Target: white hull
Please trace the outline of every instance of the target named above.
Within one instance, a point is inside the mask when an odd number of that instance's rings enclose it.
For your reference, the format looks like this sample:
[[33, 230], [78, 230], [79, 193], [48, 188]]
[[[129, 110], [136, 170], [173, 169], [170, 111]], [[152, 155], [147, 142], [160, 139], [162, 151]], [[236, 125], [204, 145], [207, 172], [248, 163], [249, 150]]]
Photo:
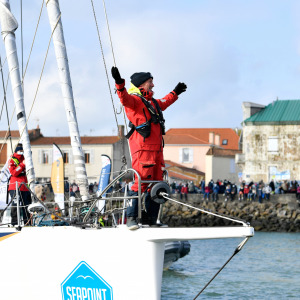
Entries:
[[[105, 299], [126, 300], [141, 299], [148, 300], [160, 299], [164, 256], [165, 242], [177, 240], [193, 240], [217, 238], [240, 237], [251, 236], [255, 233], [252, 227], [194, 228], [144, 228], [134, 231], [129, 231], [124, 225], [117, 228], [91, 229], [84, 229], [72, 227], [26, 227], [17, 233], [4, 239], [0, 239], [1, 266], [0, 279], [0, 298], [7, 300], [26, 299], [35, 300], [52, 300], [57, 299], [72, 300], [87, 299], [92, 300]], [[104, 291], [101, 297], [91, 293], [85, 297], [79, 295], [82, 291], [70, 287], [67, 294], [63, 292], [61, 285], [80, 262], [84, 262], [88, 265], [112, 288], [113, 298], [108, 297], [108, 290]], [[0, 228], [0, 233], [17, 231], [8, 228]], [[66, 288], [69, 282], [65, 282], [63, 287]]]

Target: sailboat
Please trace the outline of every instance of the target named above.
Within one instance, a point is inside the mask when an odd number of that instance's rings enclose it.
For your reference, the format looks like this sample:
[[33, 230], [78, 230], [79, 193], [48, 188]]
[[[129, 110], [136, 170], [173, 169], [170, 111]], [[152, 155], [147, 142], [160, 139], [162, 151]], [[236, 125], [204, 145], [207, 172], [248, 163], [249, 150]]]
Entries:
[[[131, 172], [137, 175], [139, 183], [139, 218], [142, 213], [141, 209], [142, 205], [141, 181], [138, 173], [132, 169], [127, 169], [118, 176], [96, 197], [91, 197], [88, 192], [87, 177], [73, 98], [71, 81], [62, 27], [62, 19], [58, 0], [48, 0], [46, 4], [52, 32], [52, 36], [58, 63], [59, 74], [69, 127], [72, 148], [75, 159], [77, 181], [82, 195], [82, 203], [87, 209], [83, 219], [75, 223], [64, 217], [69, 226], [24, 226], [19, 222], [18, 227], [0, 226], [0, 237], [1, 268], [0, 275], [0, 297], [5, 300], [26, 299], [62, 299], [66, 300], [75, 299], [105, 300], [147, 299], [151, 300], [160, 299], [165, 246], [166, 242], [226, 238], [244, 238], [237, 248], [237, 253], [254, 233], [253, 228], [245, 222], [227, 217], [231, 222], [235, 222], [240, 226], [188, 228], [157, 228], [142, 226], [136, 231], [129, 231], [125, 225], [116, 225], [109, 227], [100, 227], [92, 216], [99, 200], [115, 200], [103, 197], [109, 188], [119, 179]], [[17, 22], [11, 12], [8, 0], [0, 0], [0, 19], [3, 39], [6, 49], [8, 65], [12, 84], [20, 135], [23, 143], [27, 174], [30, 190], [34, 192], [35, 182], [35, 174], [31, 154], [30, 141], [28, 135], [21, 80], [19, 70], [14, 32], [17, 27]], [[153, 185], [154, 197], [163, 203], [170, 197], [166, 183], [148, 182]], [[35, 219], [49, 212], [43, 203], [35, 198], [33, 193], [33, 202], [28, 209]], [[199, 209], [204, 213], [209, 213], [218, 217], [222, 216]], [[126, 200], [130, 197], [122, 196]]]

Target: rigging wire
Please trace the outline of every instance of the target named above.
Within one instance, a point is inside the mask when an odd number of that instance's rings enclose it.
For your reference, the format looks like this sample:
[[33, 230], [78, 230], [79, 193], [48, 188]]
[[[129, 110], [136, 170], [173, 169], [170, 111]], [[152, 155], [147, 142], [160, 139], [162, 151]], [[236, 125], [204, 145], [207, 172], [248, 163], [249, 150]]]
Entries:
[[110, 84], [107, 68], [105, 59], [104, 54], [101, 38], [100, 33], [96, 16], [93, 0], [91, 0], [91, 2], [94, 18], [97, 31], [98, 37], [99, 42], [102, 56], [102, 58], [105, 70], [110, 94], [112, 104], [114, 112], [115, 120], [116, 120], [117, 128], [119, 125], [118, 126], [118, 121], [117, 119], [115, 107], [114, 103], [111, 89]]
[[20, 135], [20, 137], [19, 141], [20, 141], [22, 136], [24, 132], [30, 117], [33, 107], [35, 103], [39, 88], [40, 84], [43, 74], [46, 62], [48, 55], [49, 50], [51, 42], [54, 32], [55, 31], [58, 24], [61, 18], [61, 13], [58, 17], [57, 21], [54, 27], [50, 37], [46, 53], [44, 60], [43, 66], [42, 69], [38, 83], [35, 94], [30, 110], [25, 124], [22, 131]]
[[[44, 4], [44, 0], [43, 1], [41, 7], [39, 16], [35, 31], [35, 32], [32, 43], [31, 48], [27, 61], [25, 69], [24, 74], [22, 74], [22, 87], [26, 73], [29, 63], [31, 55], [35, 41], [36, 36], [39, 25], [42, 12]], [[12, 122], [13, 116], [16, 108], [15, 104], [14, 107], [8, 127], [9, 129]], [[7, 130], [4, 140], [6, 143], [7, 137], [9, 135], [9, 131]], [[0, 155], [2, 151], [5, 144], [4, 142], [0, 150]], [[6, 91], [7, 89], [9, 79], [9, 75], [8, 77], [6, 87]], [[8, 57], [6, 57], [3, 64], [6, 62], [7, 58]], [[1, 71], [2, 73], [2, 68], [3, 66], [1, 66]], [[20, 138], [21, 140], [21, 135]]]
[[[107, 68], [105, 60], [103, 48], [99, 29], [95, 11], [93, 0], [91, 0], [92, 10], [93, 10], [94, 18], [98, 36], [98, 38], [101, 50], [102, 57], [106, 74], [108, 86], [110, 94], [112, 104], [115, 118], [117, 126], [117, 130], [119, 130], [119, 126], [117, 118], [117, 112], [114, 104], [110, 83]], [[110, 40], [111, 48], [112, 53], [115, 66], [116, 66], [116, 63], [113, 48], [111, 36], [109, 26], [107, 14], [104, 0], [103, 1], [103, 3], [105, 14], [107, 26]], [[121, 137], [121, 146], [123, 154], [122, 157], [122, 162], [124, 166], [127, 166], [126, 158], [125, 154], [124, 141], [123, 142], [124, 137]], [[123, 115], [125, 123], [126, 131], [128, 134], [128, 130], [125, 117], [125, 113], [123, 108], [121, 105], [121, 110], [123, 110]], [[129, 142], [127, 141], [128, 142], [128, 146], [129, 146]], [[131, 153], [130, 158], [132, 161], [131, 157]]]
[[231, 260], [243, 247], [249, 239], [251, 237], [246, 237], [238, 246], [235, 250], [234, 252], [231, 256], [225, 263], [217, 272], [209, 281], [196, 296], [193, 300], [197, 299], [198, 297], [207, 287], [216, 277], [225, 267]]
[[[116, 62], [114, 52], [112, 41], [110, 30], [108, 19], [107, 13], [106, 9], [105, 0], [103, 0], [104, 13], [105, 13], [106, 22], [109, 36], [111, 48], [114, 64], [114, 66], [116, 66]], [[128, 133], [128, 129], [126, 119], [125, 112], [122, 105], [121, 106], [121, 110], [123, 110], [123, 114], [124, 122], [126, 130], [127, 135]]]
[[[3, 104], [4, 103], [5, 103], [6, 111], [8, 126], [8, 136], [10, 139], [11, 150], [13, 153], [13, 149], [11, 135], [11, 131], [9, 122], [9, 118], [7, 102], [6, 94], [6, 90], [4, 82], [3, 67], [2, 69], [1, 55], [0, 58], [1, 74], [3, 88], [4, 98]], [[1, 113], [2, 115], [2, 110]], [[2, 148], [1, 149], [2, 151]]]

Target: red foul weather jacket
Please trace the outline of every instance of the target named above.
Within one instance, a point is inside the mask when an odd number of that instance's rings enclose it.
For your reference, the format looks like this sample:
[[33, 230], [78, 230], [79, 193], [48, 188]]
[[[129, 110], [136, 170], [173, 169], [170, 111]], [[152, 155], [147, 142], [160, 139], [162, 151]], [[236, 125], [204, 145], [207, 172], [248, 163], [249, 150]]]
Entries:
[[[151, 122], [151, 132], [149, 137], [145, 138], [135, 130], [129, 139], [130, 149], [132, 156], [132, 168], [136, 170], [141, 177], [141, 180], [163, 180], [163, 172], [164, 162], [162, 148], [162, 132], [160, 124]], [[140, 90], [133, 85], [131, 87], [128, 91], [125, 88], [125, 81], [121, 84], [116, 84], [118, 95], [122, 104], [125, 108], [125, 111], [128, 118], [134, 126], [140, 125], [151, 119], [151, 115], [143, 102], [139, 96], [132, 94], [134, 93], [141, 94]], [[163, 98], [157, 101], [158, 104], [162, 111], [175, 102], [179, 98], [175, 92], [171, 92]], [[147, 99], [156, 110], [155, 105], [152, 100], [152, 95], [148, 95], [143, 98]], [[138, 190], [138, 182], [136, 177], [131, 190], [136, 191]], [[144, 192], [148, 185], [146, 182], [141, 184], [142, 192]]]
[[25, 164], [23, 163], [24, 159], [24, 156], [16, 153], [14, 153], [9, 162], [9, 170], [11, 174], [11, 177], [10, 177], [8, 190], [16, 190], [16, 182], [18, 182], [18, 186], [20, 187], [20, 191], [28, 191], [28, 190], [25, 184], [21, 185], [21, 183], [23, 183], [27, 184], [27, 179], [25, 169]]
[[[119, 97], [122, 104], [125, 108], [126, 115], [133, 125], [137, 126], [142, 124], [151, 119], [151, 115], [145, 105], [142, 101], [139, 96], [131, 94], [136, 93], [141, 94], [138, 88], [136, 88], [133, 84], [127, 93], [125, 86], [125, 81], [121, 84], [116, 84], [117, 92]], [[140, 150], [157, 151], [162, 151], [162, 136], [160, 124], [158, 122], [157, 124], [151, 123], [151, 132], [150, 136], [144, 139], [136, 130], [134, 132], [129, 139], [131, 153], [133, 154]], [[162, 111], [163, 111], [177, 100], [178, 98], [177, 94], [173, 91], [161, 99], [156, 99]], [[150, 102], [152, 106], [156, 109], [154, 104], [152, 100], [152, 96], [144, 96]], [[145, 115], [146, 113], [147, 119], [146, 121]]]

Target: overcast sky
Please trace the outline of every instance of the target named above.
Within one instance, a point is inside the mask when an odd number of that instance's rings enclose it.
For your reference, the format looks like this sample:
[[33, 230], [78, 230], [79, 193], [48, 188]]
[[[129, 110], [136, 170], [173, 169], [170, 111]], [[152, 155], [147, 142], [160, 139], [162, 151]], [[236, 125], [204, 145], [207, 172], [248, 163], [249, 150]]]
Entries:
[[[166, 128], [201, 128], [205, 127], [228, 128], [241, 127], [242, 117], [242, 102], [248, 101], [267, 105], [277, 98], [281, 100], [300, 99], [300, 1], [296, 0], [163, 0], [105, 0], [116, 63], [129, 88], [129, 77], [135, 72], [151, 72], [154, 77], [155, 98], [161, 98], [173, 89], [179, 81], [187, 83], [187, 91], [180, 96], [178, 101], [165, 111]], [[70, 66], [75, 103], [81, 135], [116, 135], [116, 124], [107, 80], [92, 10], [91, 2], [86, 0], [61, 0], [62, 21]], [[52, 43], [33, 110], [28, 122], [28, 129], [35, 128], [38, 123], [44, 136], [65, 136], [69, 134]], [[24, 81], [26, 113], [28, 114], [36, 91], [51, 32], [46, 7], [44, 7], [35, 45]], [[23, 1], [23, 70], [26, 65], [41, 6], [42, 0]], [[104, 51], [105, 61], [109, 74], [109, 83], [112, 91], [115, 85], [110, 75], [110, 67], [114, 64], [106, 24], [102, 1], [98, 0], [94, 2]], [[22, 70], [22, 61], [20, 9], [20, 1], [15, 0], [10, 2], [12, 11], [20, 23], [16, 33], [20, 66]], [[13, 109], [13, 100], [11, 96], [11, 87], [9, 82], [8, 88], [9, 116]], [[6, 114], [2, 113], [0, 130], [7, 130]], [[0, 41], [0, 51], [2, 62], [5, 58], [4, 44]], [[120, 107], [118, 97], [113, 93], [113, 100], [118, 111]], [[121, 113], [118, 117], [119, 124], [125, 124]], [[18, 129], [15, 116], [12, 125], [13, 129]], [[4, 68], [4, 77], [7, 78], [7, 64]]]

